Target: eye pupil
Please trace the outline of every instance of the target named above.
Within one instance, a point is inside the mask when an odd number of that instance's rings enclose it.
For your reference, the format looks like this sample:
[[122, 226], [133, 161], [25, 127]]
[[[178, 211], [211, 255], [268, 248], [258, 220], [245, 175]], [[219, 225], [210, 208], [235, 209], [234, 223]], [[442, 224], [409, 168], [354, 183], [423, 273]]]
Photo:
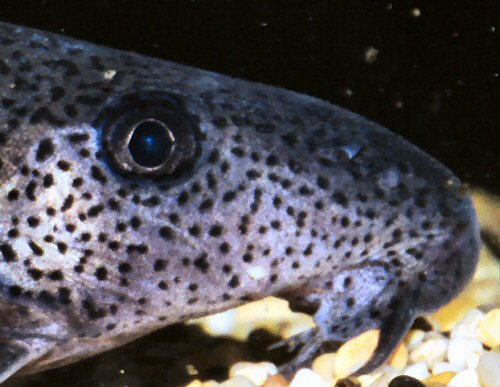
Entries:
[[130, 154], [136, 163], [145, 168], [155, 168], [160, 166], [168, 160], [174, 150], [175, 144], [175, 139], [172, 133], [165, 124], [156, 120], [148, 120], [137, 123], [129, 140], [128, 147]]

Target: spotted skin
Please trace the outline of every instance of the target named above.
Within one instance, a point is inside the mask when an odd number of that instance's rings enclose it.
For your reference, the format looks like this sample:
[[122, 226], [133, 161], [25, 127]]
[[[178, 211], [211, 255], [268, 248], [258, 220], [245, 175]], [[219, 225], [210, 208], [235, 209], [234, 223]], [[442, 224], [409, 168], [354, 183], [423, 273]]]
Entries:
[[[479, 241], [477, 219], [468, 194], [457, 178], [437, 161], [393, 133], [357, 115], [316, 98], [126, 52], [105, 48], [42, 31], [0, 23], [0, 304], [0, 380], [18, 372], [31, 373], [73, 362], [125, 343], [165, 325], [217, 312], [273, 294], [288, 299], [292, 308], [313, 314], [318, 327], [296, 337], [303, 350], [282, 370], [291, 371], [308, 362], [330, 342], [348, 339], [368, 329], [381, 328], [382, 334], [375, 354], [358, 373], [368, 372], [386, 361], [417, 315], [434, 310], [449, 301], [468, 283], [477, 262]], [[124, 146], [116, 139], [133, 115], [160, 120], [165, 116], [176, 133], [176, 147], [162, 172], [145, 170], [119, 155]]]

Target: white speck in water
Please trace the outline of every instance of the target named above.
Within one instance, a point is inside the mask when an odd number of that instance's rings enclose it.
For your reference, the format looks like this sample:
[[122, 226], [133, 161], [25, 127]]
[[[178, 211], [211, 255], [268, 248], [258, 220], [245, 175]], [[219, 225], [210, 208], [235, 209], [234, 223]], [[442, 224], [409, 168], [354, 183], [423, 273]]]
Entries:
[[417, 17], [421, 16], [421, 12], [420, 9], [416, 8], [414, 8], [411, 10], [411, 14], [413, 17]]
[[404, 104], [403, 105], [403, 101], [399, 100], [397, 100], [396, 102], [395, 100], [394, 106], [396, 109], [400, 109], [402, 108]]
[[393, 6], [392, 3], [388, 3], [387, 5], [387, 9], [390, 10], [392, 10]]
[[354, 93], [352, 89], [348, 88], [345, 88], [344, 91], [344, 96], [349, 97], [347, 98], [351, 98], [352, 97]]
[[495, 26], [490, 26], [489, 31], [491, 32], [495, 32], [496, 29]]
[[116, 70], [107, 70], [103, 72], [103, 78], [107, 80], [111, 80], [113, 79], [117, 72]]
[[267, 27], [268, 25], [268, 23], [266, 22], [261, 22], [260, 25], [262, 27]]
[[350, 144], [341, 147], [341, 150], [345, 152], [346, 156], [350, 159], [353, 159], [360, 151], [362, 147], [360, 144]]
[[365, 50], [364, 57], [365, 62], [366, 62], [370, 64], [375, 62], [380, 51], [377, 49], [373, 47], [369, 47]]

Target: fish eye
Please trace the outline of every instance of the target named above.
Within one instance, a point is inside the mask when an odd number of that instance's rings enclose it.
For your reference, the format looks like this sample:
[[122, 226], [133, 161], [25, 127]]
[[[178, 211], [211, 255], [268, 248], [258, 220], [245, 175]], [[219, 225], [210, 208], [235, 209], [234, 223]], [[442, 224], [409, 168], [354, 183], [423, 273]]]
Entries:
[[192, 168], [201, 151], [201, 138], [198, 120], [187, 109], [182, 98], [172, 93], [146, 90], [118, 96], [111, 99], [101, 111], [93, 124], [95, 128], [102, 131], [102, 147], [107, 160], [112, 168], [120, 174], [124, 176], [160, 178], [170, 176], [177, 177], [185, 171]]
[[140, 166], [146, 168], [159, 168], [166, 162], [175, 150], [175, 137], [172, 131], [162, 122], [155, 119], [147, 119], [137, 123], [131, 128], [130, 135], [127, 146], [133, 160]]

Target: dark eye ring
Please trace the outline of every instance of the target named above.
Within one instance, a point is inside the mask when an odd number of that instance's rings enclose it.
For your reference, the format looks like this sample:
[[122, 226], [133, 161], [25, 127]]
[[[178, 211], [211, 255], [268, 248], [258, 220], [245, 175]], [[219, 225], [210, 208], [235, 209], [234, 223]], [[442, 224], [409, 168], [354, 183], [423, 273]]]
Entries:
[[111, 167], [123, 176], [148, 177], [159, 178], [169, 176], [178, 177], [185, 171], [192, 168], [201, 151], [201, 133], [198, 121], [195, 116], [188, 111], [181, 96], [169, 92], [149, 90], [139, 90], [129, 94], [124, 94], [112, 98], [100, 112], [92, 126], [102, 131], [102, 145], [104, 153]]

